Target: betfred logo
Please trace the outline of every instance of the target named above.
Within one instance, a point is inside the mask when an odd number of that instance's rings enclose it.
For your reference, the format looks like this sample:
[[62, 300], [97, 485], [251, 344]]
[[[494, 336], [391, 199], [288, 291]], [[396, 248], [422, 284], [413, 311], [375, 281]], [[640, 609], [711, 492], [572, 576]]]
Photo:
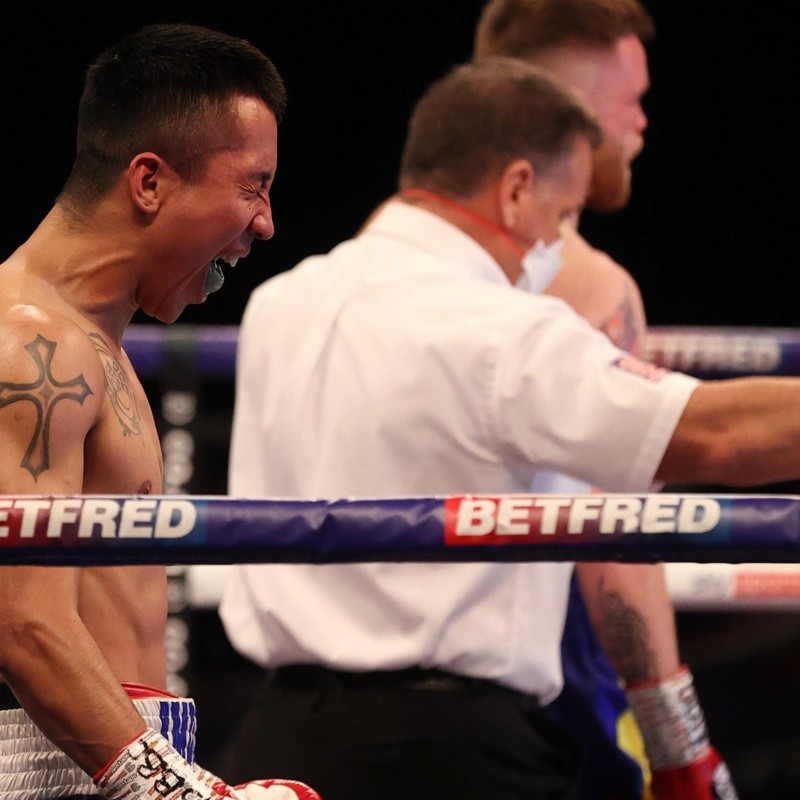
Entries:
[[519, 544], [541, 542], [562, 542], [578, 536], [588, 539], [599, 539], [605, 535], [625, 533], [705, 533], [714, 529], [721, 519], [722, 511], [720, 503], [711, 497], [656, 495], [647, 496], [597, 495], [575, 496], [549, 495], [465, 496], [450, 497], [445, 500], [445, 543], [453, 545]]
[[685, 372], [701, 371], [706, 372], [771, 373], [780, 367], [782, 356], [782, 342], [774, 336], [758, 334], [754, 335], [733, 335], [729, 333], [714, 333], [704, 330], [677, 327], [649, 331], [646, 340], [647, 359], [657, 365]]
[[148, 498], [119, 500], [107, 497], [87, 498], [59, 498], [53, 499], [0, 497], [0, 544], [12, 544], [20, 540], [33, 540], [34, 544], [46, 544], [54, 540], [126, 539], [152, 538], [161, 539], [175, 539], [185, 537], [194, 529], [198, 513], [194, 504], [189, 500]]

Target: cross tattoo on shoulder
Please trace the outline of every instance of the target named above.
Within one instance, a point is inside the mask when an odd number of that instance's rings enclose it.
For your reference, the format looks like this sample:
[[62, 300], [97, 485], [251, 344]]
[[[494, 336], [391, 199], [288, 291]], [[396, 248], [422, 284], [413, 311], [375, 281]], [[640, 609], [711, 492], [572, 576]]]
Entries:
[[68, 399], [81, 404], [93, 393], [82, 374], [63, 382], [55, 379], [50, 369], [57, 344], [38, 334], [25, 348], [37, 366], [39, 373], [35, 380], [30, 383], [17, 383], [0, 381], [0, 408], [17, 402], [26, 401], [33, 403], [36, 412], [37, 422], [29, 445], [20, 466], [28, 470], [35, 480], [49, 467], [50, 425], [53, 411], [57, 403]]

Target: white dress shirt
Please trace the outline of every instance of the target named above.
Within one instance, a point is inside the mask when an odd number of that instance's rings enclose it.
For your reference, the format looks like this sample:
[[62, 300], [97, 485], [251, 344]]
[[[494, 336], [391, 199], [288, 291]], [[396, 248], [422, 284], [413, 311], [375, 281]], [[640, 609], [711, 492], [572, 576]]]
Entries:
[[[698, 382], [678, 373], [640, 374], [637, 364], [558, 299], [532, 295], [511, 286], [496, 261], [470, 237], [436, 215], [395, 200], [382, 209], [360, 235], [269, 280], [252, 293], [240, 329], [229, 488], [234, 497], [318, 499], [528, 492], [538, 470], [556, 470], [616, 492], [647, 492], [678, 418]], [[238, 565], [221, 602], [220, 613], [227, 634], [237, 651], [260, 664], [313, 663], [346, 670], [396, 669], [416, 665], [493, 679], [549, 702], [561, 689], [560, 645], [572, 563], [394, 563], [343, 565]]]

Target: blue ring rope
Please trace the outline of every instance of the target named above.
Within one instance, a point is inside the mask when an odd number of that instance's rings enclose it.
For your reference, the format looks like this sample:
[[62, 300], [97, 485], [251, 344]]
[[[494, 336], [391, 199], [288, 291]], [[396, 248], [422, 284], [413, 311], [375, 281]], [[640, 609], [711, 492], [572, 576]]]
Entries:
[[[800, 375], [800, 330], [789, 328], [699, 327], [664, 326], [651, 328], [646, 343], [646, 357], [658, 365], [708, 379], [758, 374], [781, 375]], [[181, 323], [166, 326], [143, 324], [129, 326], [123, 340], [127, 352], [138, 374], [144, 378], [161, 374], [169, 358], [181, 353], [193, 363], [187, 365], [203, 376], [233, 378], [238, 340], [238, 325], [190, 325]]]
[[434, 497], [300, 501], [232, 498], [221, 496], [142, 495], [0, 496], [0, 563], [67, 565], [285, 563], [349, 563], [371, 561], [475, 562], [480, 561], [583, 561], [737, 563], [796, 563], [800, 558], [800, 497], [789, 495], [702, 495], [693, 493], [632, 495], [461, 495]]

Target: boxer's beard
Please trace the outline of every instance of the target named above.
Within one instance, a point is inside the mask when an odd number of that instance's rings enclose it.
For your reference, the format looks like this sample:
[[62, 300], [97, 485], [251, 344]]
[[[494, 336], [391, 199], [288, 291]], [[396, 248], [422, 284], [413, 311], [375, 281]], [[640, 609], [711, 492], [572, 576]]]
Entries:
[[617, 139], [607, 138], [599, 149], [594, 153], [593, 162], [592, 182], [586, 202], [586, 207], [594, 211], [611, 212], [624, 208], [630, 200], [632, 188], [631, 163], [638, 153], [631, 155], [626, 153]]

